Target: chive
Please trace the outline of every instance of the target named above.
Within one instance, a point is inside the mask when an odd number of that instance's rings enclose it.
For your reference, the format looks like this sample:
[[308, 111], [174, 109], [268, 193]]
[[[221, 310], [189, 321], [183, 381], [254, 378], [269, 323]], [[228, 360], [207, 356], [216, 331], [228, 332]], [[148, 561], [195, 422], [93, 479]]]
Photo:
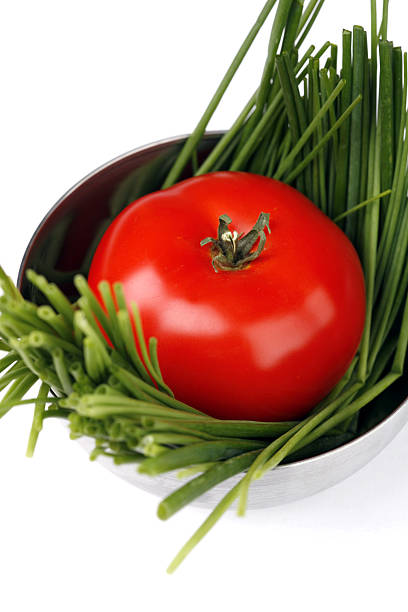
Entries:
[[265, 168], [263, 173], [270, 178], [276, 170], [276, 166], [278, 159], [278, 144], [281, 140], [287, 125], [287, 119], [286, 114], [282, 113], [282, 115], [277, 125], [273, 135], [270, 142], [270, 146], [266, 154], [265, 159]]
[[177, 478], [180, 479], [190, 478], [197, 475], [197, 474], [201, 474], [209, 469], [209, 468], [214, 466], [217, 462], [208, 462], [201, 464], [197, 464], [188, 468], [185, 468], [177, 472]]
[[137, 305], [133, 302], [131, 302], [131, 310], [133, 317], [133, 322], [134, 322], [140, 350], [145, 364], [148, 371], [151, 376], [161, 390], [162, 391], [172, 397], [174, 397], [173, 393], [170, 389], [163, 381], [160, 374], [159, 376], [151, 363], [150, 358], [145, 341], [143, 332], [141, 319], [139, 311]]
[[263, 132], [256, 147], [256, 151], [249, 158], [248, 162], [244, 166], [247, 172], [255, 174], [264, 174], [264, 168], [267, 163], [267, 158], [266, 160], [267, 153], [270, 148], [270, 143], [268, 140], [267, 134], [274, 129], [272, 126], [279, 125], [281, 119], [276, 117], [276, 113], [274, 113], [272, 119]]
[[163, 381], [163, 377], [161, 371], [158, 358], [158, 340], [154, 337], [149, 337], [149, 356], [151, 364], [158, 377]]
[[315, 157], [324, 145], [333, 137], [335, 133], [345, 122], [356, 106], [361, 103], [361, 97], [359, 97], [353, 101], [343, 114], [328, 131], [310, 153], [304, 157], [303, 161], [290, 172], [285, 178], [285, 182], [291, 183]]
[[[366, 282], [366, 318], [363, 336], [360, 346], [360, 359], [358, 367], [359, 380], [366, 380], [372, 329], [373, 311], [375, 296], [375, 284], [376, 280], [378, 255], [377, 251], [380, 219], [379, 203], [377, 202], [368, 207], [365, 212], [363, 227], [362, 259]], [[380, 139], [378, 133], [375, 112], [375, 102], [374, 100], [371, 114], [370, 141], [368, 156], [367, 194], [370, 196], [380, 190]], [[371, 64], [373, 72], [372, 81], [376, 80], [376, 61]], [[372, 13], [373, 25], [376, 19], [375, 5], [373, 6]]]
[[[295, 10], [295, 14], [290, 10], [294, 5], [293, 0], [279, 0], [278, 6], [272, 28], [268, 48], [268, 52], [256, 101], [256, 106], [255, 111], [250, 120], [247, 128], [253, 128], [264, 111], [264, 107], [266, 102], [272, 76], [275, 66], [275, 62], [279, 44], [285, 29], [285, 25], [287, 24], [288, 39], [286, 41], [287, 44], [290, 38], [295, 37], [295, 32], [291, 33], [293, 19], [296, 19], [298, 7]], [[285, 39], [282, 44], [285, 45]]]
[[57, 375], [59, 379], [63, 390], [66, 395], [72, 394], [72, 381], [69, 374], [66, 363], [64, 352], [60, 347], [55, 347], [51, 352], [54, 367]]
[[112, 294], [111, 288], [108, 282], [103, 281], [98, 284], [98, 289], [103, 300], [109, 319], [109, 324], [103, 319], [98, 307], [97, 313], [99, 313], [98, 319], [104, 327], [105, 331], [110, 327], [110, 333], [109, 335], [114, 345], [119, 352], [123, 353], [125, 349], [124, 348], [125, 342], [120, 327], [117, 315], [117, 311]]
[[241, 441], [228, 439], [230, 440], [205, 441], [172, 450], [166, 450], [166, 452], [157, 457], [149, 458], [142, 462], [139, 468], [140, 473], [151, 475], [155, 475], [181, 468], [186, 466], [229, 458], [247, 451], [260, 449], [265, 445], [261, 442], [247, 440]]
[[392, 269], [392, 274], [387, 276], [384, 285], [382, 295], [375, 313], [373, 340], [370, 350], [369, 365], [369, 370], [373, 365], [377, 355], [385, 339], [385, 331], [387, 327], [388, 319], [392, 310], [393, 302], [398, 290], [398, 286], [406, 257], [408, 248], [408, 208], [406, 208], [400, 229], [400, 237], [395, 243], [391, 257], [390, 266]]
[[80, 297], [77, 302], [79, 308], [82, 316], [87, 322], [88, 329], [92, 328], [93, 332], [93, 336], [97, 336], [99, 340], [103, 345], [107, 344], [106, 339], [101, 330], [95, 318], [89, 302], [87, 297]]
[[1, 319], [1, 323], [0, 332], [7, 338], [13, 336], [20, 337], [29, 334], [32, 329], [32, 327], [29, 323], [25, 323], [12, 315], [11, 311], [5, 313], [3, 309]]
[[0, 419], [15, 405], [16, 405], [35, 383], [37, 380], [37, 376], [31, 372], [14, 381], [0, 401]]
[[69, 368], [69, 372], [72, 376], [77, 382], [89, 383], [91, 382], [87, 375], [86, 376], [85, 370], [83, 364], [79, 361], [75, 361], [70, 364]]
[[[324, 159], [322, 155], [322, 149], [313, 161], [312, 172], [312, 200], [323, 212], [327, 214], [327, 198], [325, 178], [325, 174]], [[320, 100], [321, 94], [319, 84], [319, 64], [318, 60], [312, 60], [309, 65], [309, 86], [310, 90], [309, 95], [310, 99], [309, 110], [309, 122], [318, 114], [321, 108]], [[315, 146], [321, 141], [323, 134], [323, 121], [326, 117], [322, 117], [317, 126], [316, 130], [312, 136], [312, 145]]]
[[383, 16], [379, 32], [379, 36], [386, 41], [387, 37], [388, 23], [388, 18], [389, 0], [383, 0]]
[[[121, 397], [116, 394], [112, 396], [107, 395], [105, 396], [100, 395], [84, 394], [80, 399], [77, 409], [86, 416], [92, 416], [98, 418], [116, 414], [131, 415], [133, 414], [142, 416], [147, 415], [179, 419], [180, 418], [185, 418], [186, 414], [184, 411], [157, 404], [151, 401], [144, 401], [126, 397]], [[200, 420], [206, 418], [198, 414], [190, 413], [189, 419]]]
[[[319, 1], [314, 11], [310, 17], [309, 21], [306, 23], [304, 28], [300, 35], [298, 40], [296, 42], [296, 47], [299, 48], [302, 44], [306, 38], [314, 24], [323, 5], [326, 0], [319, 0]], [[315, 4], [317, 3], [312, 3]]]
[[388, 338], [392, 327], [401, 311], [402, 306], [408, 289], [408, 266], [405, 266], [404, 271], [399, 283], [398, 290], [395, 297], [389, 317], [387, 327], [384, 332], [385, 336]]
[[[362, 106], [362, 134], [361, 149], [362, 153], [361, 158], [361, 177], [359, 195], [359, 199], [364, 200], [367, 196], [369, 168], [369, 151], [371, 124], [371, 116], [370, 65], [370, 61], [368, 57], [368, 44], [365, 40], [364, 53], [364, 76]], [[363, 218], [360, 214], [357, 220], [357, 228], [358, 238], [361, 237], [363, 222]]]
[[62, 338], [67, 341], [72, 341], [72, 332], [61, 315], [57, 315], [53, 309], [50, 306], [45, 305], [37, 307], [37, 312], [38, 318], [47, 323], [47, 324], [56, 334]]
[[[49, 418], [58, 418], [67, 420], [69, 416], [71, 413], [70, 411], [62, 408], [52, 409], [53, 408], [49, 408], [43, 413], [42, 417], [44, 421], [45, 420]], [[51, 398], [47, 398], [47, 403], [54, 400], [51, 399]]]
[[[293, 145], [298, 142], [301, 136], [302, 128], [305, 122], [303, 104], [299, 94], [297, 83], [293, 76], [288, 56], [287, 54], [283, 54], [276, 59], [277, 69], [283, 94], [289, 126], [287, 134], [291, 136], [291, 140]], [[286, 158], [287, 154], [285, 149], [285, 155], [280, 155], [281, 162], [275, 174], [275, 178], [279, 180], [279, 170], [282, 164], [282, 159]], [[305, 188], [304, 183], [304, 176], [298, 178], [299, 185], [299, 189], [304, 192]]]
[[393, 111], [394, 123], [394, 159], [398, 152], [399, 133], [403, 108], [404, 108], [403, 97], [403, 91], [404, 87], [403, 80], [403, 56], [401, 48], [399, 47], [393, 49], [393, 83], [394, 87], [393, 94], [394, 107]]
[[153, 432], [145, 435], [141, 440], [141, 444], [147, 444], [156, 443], [170, 446], [173, 445], [180, 446], [184, 446], [193, 443], [201, 442], [202, 438], [199, 436], [197, 436], [180, 432]]
[[90, 323], [83, 311], [75, 311], [74, 322], [84, 335], [84, 336], [93, 339], [93, 346], [98, 348], [98, 352], [106, 366], [110, 365], [110, 359], [105, 344], [105, 340], [101, 338], [100, 334], [98, 333]]
[[237, 135], [242, 127], [255, 103], [256, 97], [256, 93], [251, 96], [251, 97], [238, 117], [232, 126], [220, 140], [199, 168], [194, 172], [195, 176], [199, 176], [208, 172], [212, 169], [214, 164], [220, 157]]
[[247, 501], [249, 486], [256, 473], [262, 468], [262, 474], [276, 466], [296, 447], [296, 445], [306, 435], [333, 413], [342, 403], [347, 398], [354, 395], [361, 387], [361, 383], [355, 383], [351, 388], [344, 392], [336, 399], [330, 403], [317, 413], [310, 416], [296, 426], [266, 447], [257, 457], [242, 480], [242, 485], [240, 493], [240, 499], [238, 507], [238, 515], [244, 514]]
[[3, 374], [0, 379], [0, 390], [2, 390], [8, 386], [11, 382], [25, 375], [31, 371], [25, 365], [20, 362], [16, 362], [5, 374]]
[[20, 293], [10, 277], [6, 273], [0, 265], [0, 285], [5, 295], [18, 302], [22, 301], [22, 297]]
[[[333, 133], [330, 141], [325, 146], [326, 161], [328, 205], [327, 206], [327, 213], [330, 218], [333, 218], [333, 211], [335, 195], [336, 168], [337, 166], [337, 154], [339, 146], [339, 134], [335, 127], [336, 125], [336, 108], [330, 107], [327, 120], [326, 137], [333, 129]], [[326, 102], [331, 92], [337, 83], [331, 78], [329, 78], [327, 71], [322, 70], [320, 74], [321, 79], [322, 101], [324, 103]]]
[[81, 275], [75, 275], [74, 280], [75, 286], [84, 299], [78, 301], [78, 305], [85, 304], [89, 310], [102, 326], [104, 330], [112, 340], [114, 340], [111, 325], [111, 321], [103, 309], [99, 301], [89, 287], [85, 278]]
[[37, 441], [39, 433], [42, 428], [45, 410], [45, 408], [50, 390], [49, 386], [43, 383], [40, 388], [36, 402], [35, 401], [35, 406], [32, 424], [27, 447], [26, 456], [31, 457], [33, 456]]
[[[184, 418], [177, 419], [177, 428], [192, 429], [197, 432], [219, 436], [245, 438], [243, 437], [253, 438], [270, 439], [288, 431], [298, 423], [294, 422], [278, 422], [274, 423], [251, 421], [227, 420], [218, 420], [207, 417], [199, 420], [189, 420], [189, 415], [185, 414]], [[162, 426], [167, 428], [171, 422], [158, 418], [154, 420], [154, 428]]]
[[324, 54], [331, 46], [331, 45], [330, 41], [327, 41], [314, 56], [315, 59], [320, 59]]
[[170, 564], [167, 570], [168, 573], [173, 573], [181, 563], [193, 549], [197, 545], [216, 523], [237, 498], [240, 492], [241, 482], [239, 482], [224, 496], [207, 518], [182, 548]]
[[26, 329], [30, 329], [28, 326], [36, 328], [47, 333], [52, 332], [52, 328], [40, 319], [40, 318], [37, 314], [37, 308], [29, 308], [34, 305], [23, 301], [16, 302], [5, 296], [0, 297], [0, 311], [12, 317], [16, 320], [16, 323], [24, 325]]
[[[110, 366], [110, 369], [113, 374], [108, 380], [109, 385], [113, 386], [115, 390], [120, 391], [124, 390], [126, 396], [129, 394], [134, 398], [145, 401], [151, 401], [151, 397], [155, 397], [155, 392], [149, 381], [149, 383], [144, 382], [131, 372], [114, 364]], [[157, 403], [164, 403], [160, 402], [161, 396], [157, 399]], [[152, 389], [151, 393], [146, 391]]]
[[103, 381], [106, 373], [106, 366], [103, 354], [101, 353], [100, 346], [96, 341], [94, 337], [88, 336], [83, 340], [83, 348], [84, 360], [86, 372], [92, 381], [96, 383]]
[[383, 231], [378, 249], [379, 257], [379, 264], [376, 279], [376, 294], [377, 296], [382, 283], [387, 263], [387, 258], [386, 254], [390, 252], [398, 223], [402, 214], [401, 209], [403, 200], [405, 179], [405, 170], [408, 159], [408, 138], [403, 137], [404, 129], [408, 124], [408, 113], [404, 110], [403, 119], [400, 128], [400, 134], [398, 152], [398, 160], [395, 170], [391, 196], [383, 225]]
[[[170, 420], [154, 417], [155, 418], [142, 416], [141, 419], [142, 426], [145, 426], [144, 432], [148, 434], [164, 433], [167, 434], [182, 434], [188, 436], [193, 436], [202, 440], [213, 440], [217, 439], [217, 436], [206, 433], [199, 427], [197, 427], [195, 422], [186, 425], [184, 421], [180, 419], [174, 420]], [[230, 437], [228, 436], [223, 436], [224, 437]]]
[[[347, 209], [351, 208], [358, 204], [360, 197], [361, 169], [362, 145], [362, 105], [358, 105], [351, 116], [350, 141], [350, 154], [348, 182]], [[353, 27], [353, 55], [352, 100], [363, 94], [365, 70], [364, 54], [367, 43], [366, 36], [366, 32], [359, 26]], [[356, 234], [357, 222], [356, 218], [353, 214], [352, 216], [347, 217], [346, 230], [348, 236], [354, 241]]]
[[131, 394], [140, 392], [141, 390], [159, 403], [176, 408], [182, 411], [203, 416], [206, 416], [196, 409], [184, 403], [146, 383], [130, 372], [115, 364], [109, 366], [111, 371]]
[[[334, 197], [333, 210], [333, 215], [337, 216], [343, 213], [346, 207], [347, 197], [347, 179], [349, 163], [350, 139], [350, 120], [346, 120], [342, 125], [339, 132], [339, 146], [338, 153], [336, 157], [336, 176]], [[344, 113], [350, 105], [352, 101], [352, 36], [351, 32], [347, 30], [343, 30], [343, 54], [341, 75], [345, 82], [345, 86], [342, 91], [339, 105], [341, 113]]]
[[391, 372], [397, 374], [395, 375], [401, 376], [403, 373], [406, 360], [408, 341], [408, 294], [405, 300], [404, 308], [402, 316], [402, 320], [396, 351], [393, 362]]
[[[379, 108], [379, 119], [381, 138], [381, 190], [387, 190], [392, 186], [394, 163], [394, 101], [393, 78], [393, 46], [391, 42], [381, 41], [379, 45], [380, 61], [380, 85]], [[384, 203], [388, 204], [388, 198]]]
[[9, 351], [7, 355], [0, 359], [0, 372], [2, 372], [11, 365], [17, 361], [18, 357], [15, 351]]
[[68, 324], [72, 324], [74, 316], [74, 309], [64, 294], [60, 291], [56, 285], [52, 283], [48, 283], [44, 277], [35, 273], [33, 270], [28, 270], [26, 274], [28, 280], [41, 291], [55, 309], [58, 312], [62, 315]]
[[151, 384], [152, 382], [140, 357], [136, 347], [132, 326], [129, 314], [127, 310], [121, 310], [116, 314], [121, 336], [122, 337], [126, 352], [130, 360], [140, 377], [147, 382]]
[[161, 520], [166, 520], [172, 516], [178, 511], [218, 484], [231, 477], [247, 469], [252, 463], [259, 452], [255, 450], [235, 456], [222, 462], [215, 464], [203, 473], [172, 493], [159, 503], [157, 514]]
[[353, 214], [357, 211], [360, 210], [370, 204], [376, 202], [381, 199], [392, 193], [392, 190], [389, 189], [385, 191], [362, 202], [333, 219], [333, 221], [337, 223], [339, 221], [351, 214]]
[[41, 331], [34, 330], [30, 332], [28, 336], [28, 342], [30, 347], [37, 348], [43, 348], [51, 351], [55, 348], [60, 348], [70, 354], [74, 356], [80, 356], [80, 350], [72, 343], [64, 340], [54, 335], [48, 334]]
[[277, 0], [268, 0], [264, 6], [256, 21], [234, 59], [226, 73], [197, 126], [185, 144], [180, 154], [163, 184], [163, 188], [167, 188], [176, 182], [194, 150], [201, 138], [212, 116], [219, 104], [227, 88], [235, 74], [262, 26], [273, 8]]
[[299, 35], [305, 27], [307, 24], [311, 16], [316, 5], [319, 1], [320, 0], [309, 0], [309, 2], [303, 13], [299, 22], [297, 34]]
[[331, 44], [331, 54], [326, 67], [329, 69], [332, 68], [337, 71], [338, 50], [338, 49], [337, 45], [333, 44]]
[[[10, 349], [10, 347], [7, 342], [6, 343], [4, 337], [2, 340], [0, 337], [0, 351], [4, 351], [8, 352]], [[0, 329], [0, 334], [2, 333]]]
[[290, 53], [294, 47], [296, 38], [299, 28], [302, 17], [304, 2], [304, 0], [294, 0], [290, 7], [289, 14], [286, 20], [285, 29], [284, 35], [282, 43], [282, 52], [286, 52]]
[[109, 456], [113, 457], [113, 461], [115, 465], [120, 465], [132, 463], [139, 463], [144, 459], [144, 455], [140, 453], [134, 453], [131, 455], [112, 455], [108, 453], [104, 453], [105, 456]]
[[251, 135], [247, 138], [245, 143], [231, 165], [229, 170], [234, 171], [242, 169], [256, 146], [260, 136], [270, 120], [279, 108], [281, 97], [279, 94], [274, 99], [255, 128], [251, 131]]
[[[340, 424], [345, 420], [356, 414], [359, 410], [381, 394], [392, 384], [399, 378], [400, 374], [396, 373], [390, 373], [375, 385], [368, 389], [355, 400], [347, 406], [343, 408], [337, 413], [329, 418], [307, 436], [302, 439], [298, 445], [291, 445], [293, 450], [298, 450], [304, 446], [309, 444]], [[270, 468], [265, 466], [265, 470]], [[288, 452], [287, 448], [284, 452]]]
[[340, 93], [344, 86], [344, 81], [340, 79], [339, 83], [330, 96], [325, 104], [323, 105], [318, 113], [304, 131], [302, 135], [289, 154], [283, 161], [274, 177], [277, 179], [281, 178], [285, 172], [289, 169], [290, 165], [296, 158], [296, 157], [318, 125], [320, 120], [328, 110], [331, 105]]

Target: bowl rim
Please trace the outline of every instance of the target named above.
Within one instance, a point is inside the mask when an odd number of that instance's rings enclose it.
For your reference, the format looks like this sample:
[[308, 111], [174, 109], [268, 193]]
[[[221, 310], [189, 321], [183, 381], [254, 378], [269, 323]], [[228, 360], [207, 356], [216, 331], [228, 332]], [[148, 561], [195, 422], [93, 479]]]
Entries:
[[[47, 221], [64, 202], [67, 198], [89, 180], [98, 174], [108, 169], [112, 166], [138, 153], [144, 153], [148, 151], [164, 145], [179, 144], [186, 140], [191, 134], [186, 134], [159, 139], [147, 144], [136, 147], [124, 153], [118, 155], [106, 162], [102, 163], [79, 180], [62, 195], [48, 211], [38, 225], [33, 234], [24, 252], [19, 268], [17, 280], [17, 286], [20, 290], [21, 287], [30, 253], [42, 228]], [[401, 403], [383, 420], [363, 434], [345, 443], [338, 447], [309, 458], [297, 460], [283, 465], [279, 465], [274, 469], [287, 470], [297, 466], [315, 463], [323, 461], [328, 457], [333, 457], [340, 454], [374, 436], [394, 418], [403, 408], [408, 406], [408, 395], [405, 400]], [[204, 137], [214, 138], [219, 137], [225, 134], [225, 130], [205, 131]]]

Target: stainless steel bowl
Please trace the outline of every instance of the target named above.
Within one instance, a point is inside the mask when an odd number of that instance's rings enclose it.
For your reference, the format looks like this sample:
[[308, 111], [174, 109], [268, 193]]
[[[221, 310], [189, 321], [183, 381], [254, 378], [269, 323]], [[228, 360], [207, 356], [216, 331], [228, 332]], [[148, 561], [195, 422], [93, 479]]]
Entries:
[[[159, 188], [184, 142], [185, 136], [165, 140], [136, 149], [117, 158], [92, 172], [73, 187], [54, 205], [36, 230], [28, 246], [20, 267], [18, 284], [25, 298], [40, 301], [40, 297], [25, 278], [26, 268], [33, 268], [58, 284], [69, 297], [75, 298], [75, 290], [72, 281], [73, 275], [79, 271], [86, 274], [94, 249], [107, 226], [126, 204], [147, 193]], [[264, 508], [296, 500], [314, 494], [339, 482], [351, 475], [365, 465], [387, 445], [408, 421], [408, 401], [401, 402], [405, 395], [404, 384], [399, 386], [399, 391], [389, 393], [381, 400], [386, 403], [385, 418], [359, 437], [335, 449], [311, 458], [280, 466], [252, 484], [248, 505], [251, 508]], [[109, 458], [100, 457], [99, 461], [108, 469], [123, 479], [148, 492], [164, 497], [182, 484], [176, 475], [171, 473], [153, 478], [141, 475], [131, 465], [115, 466]], [[236, 476], [214, 488], [194, 503], [198, 506], [213, 507], [240, 478]], [[220, 137], [220, 132], [206, 134], [199, 148], [199, 157], [205, 158]], [[91, 441], [84, 438], [79, 443], [88, 450], [92, 449]], [[189, 176], [191, 170], [187, 168], [184, 176]]]

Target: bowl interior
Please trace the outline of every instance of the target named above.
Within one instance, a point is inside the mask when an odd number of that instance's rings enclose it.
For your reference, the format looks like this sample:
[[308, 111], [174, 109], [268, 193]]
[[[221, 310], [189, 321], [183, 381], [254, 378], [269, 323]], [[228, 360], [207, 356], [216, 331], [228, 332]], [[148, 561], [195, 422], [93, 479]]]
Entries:
[[[26, 280], [25, 271], [31, 268], [59, 286], [70, 299], [74, 300], [77, 296], [72, 280], [75, 274], [80, 273], [87, 275], [94, 251], [104, 232], [112, 221], [128, 204], [148, 193], [160, 189], [167, 174], [187, 138], [181, 137], [158, 142], [129, 152], [111, 161], [92, 172], [64, 194], [47, 214], [36, 230], [27, 248], [21, 264], [18, 279], [18, 285], [24, 297], [35, 302], [41, 302], [41, 294]], [[205, 135], [200, 144], [198, 152], [199, 162], [206, 157], [219, 139], [222, 132], [213, 132]], [[186, 167], [182, 179], [192, 175], [192, 167]]]

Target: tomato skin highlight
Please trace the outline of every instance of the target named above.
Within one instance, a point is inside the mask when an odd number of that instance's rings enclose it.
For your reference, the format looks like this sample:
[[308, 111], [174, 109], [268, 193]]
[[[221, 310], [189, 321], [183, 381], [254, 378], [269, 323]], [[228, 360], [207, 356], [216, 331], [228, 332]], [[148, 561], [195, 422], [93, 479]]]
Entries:
[[[273, 421], [298, 419], [309, 412], [343, 376], [356, 352], [362, 335], [365, 317], [365, 296], [364, 277], [357, 253], [345, 234], [304, 196], [290, 186], [266, 177], [239, 172], [217, 172], [183, 181], [168, 189], [145, 196], [128, 206], [113, 222], [103, 237], [93, 259], [88, 280], [94, 291], [101, 280], [122, 283], [126, 299], [137, 303], [141, 313], [145, 336], [157, 336], [159, 360], [164, 379], [179, 399], [217, 418]], [[270, 234], [261, 255], [242, 270], [215, 272], [211, 262], [211, 245], [199, 246], [203, 238], [216, 235], [219, 217], [226, 213], [233, 219], [229, 229], [247, 233], [252, 228], [260, 212], [270, 213]]]

